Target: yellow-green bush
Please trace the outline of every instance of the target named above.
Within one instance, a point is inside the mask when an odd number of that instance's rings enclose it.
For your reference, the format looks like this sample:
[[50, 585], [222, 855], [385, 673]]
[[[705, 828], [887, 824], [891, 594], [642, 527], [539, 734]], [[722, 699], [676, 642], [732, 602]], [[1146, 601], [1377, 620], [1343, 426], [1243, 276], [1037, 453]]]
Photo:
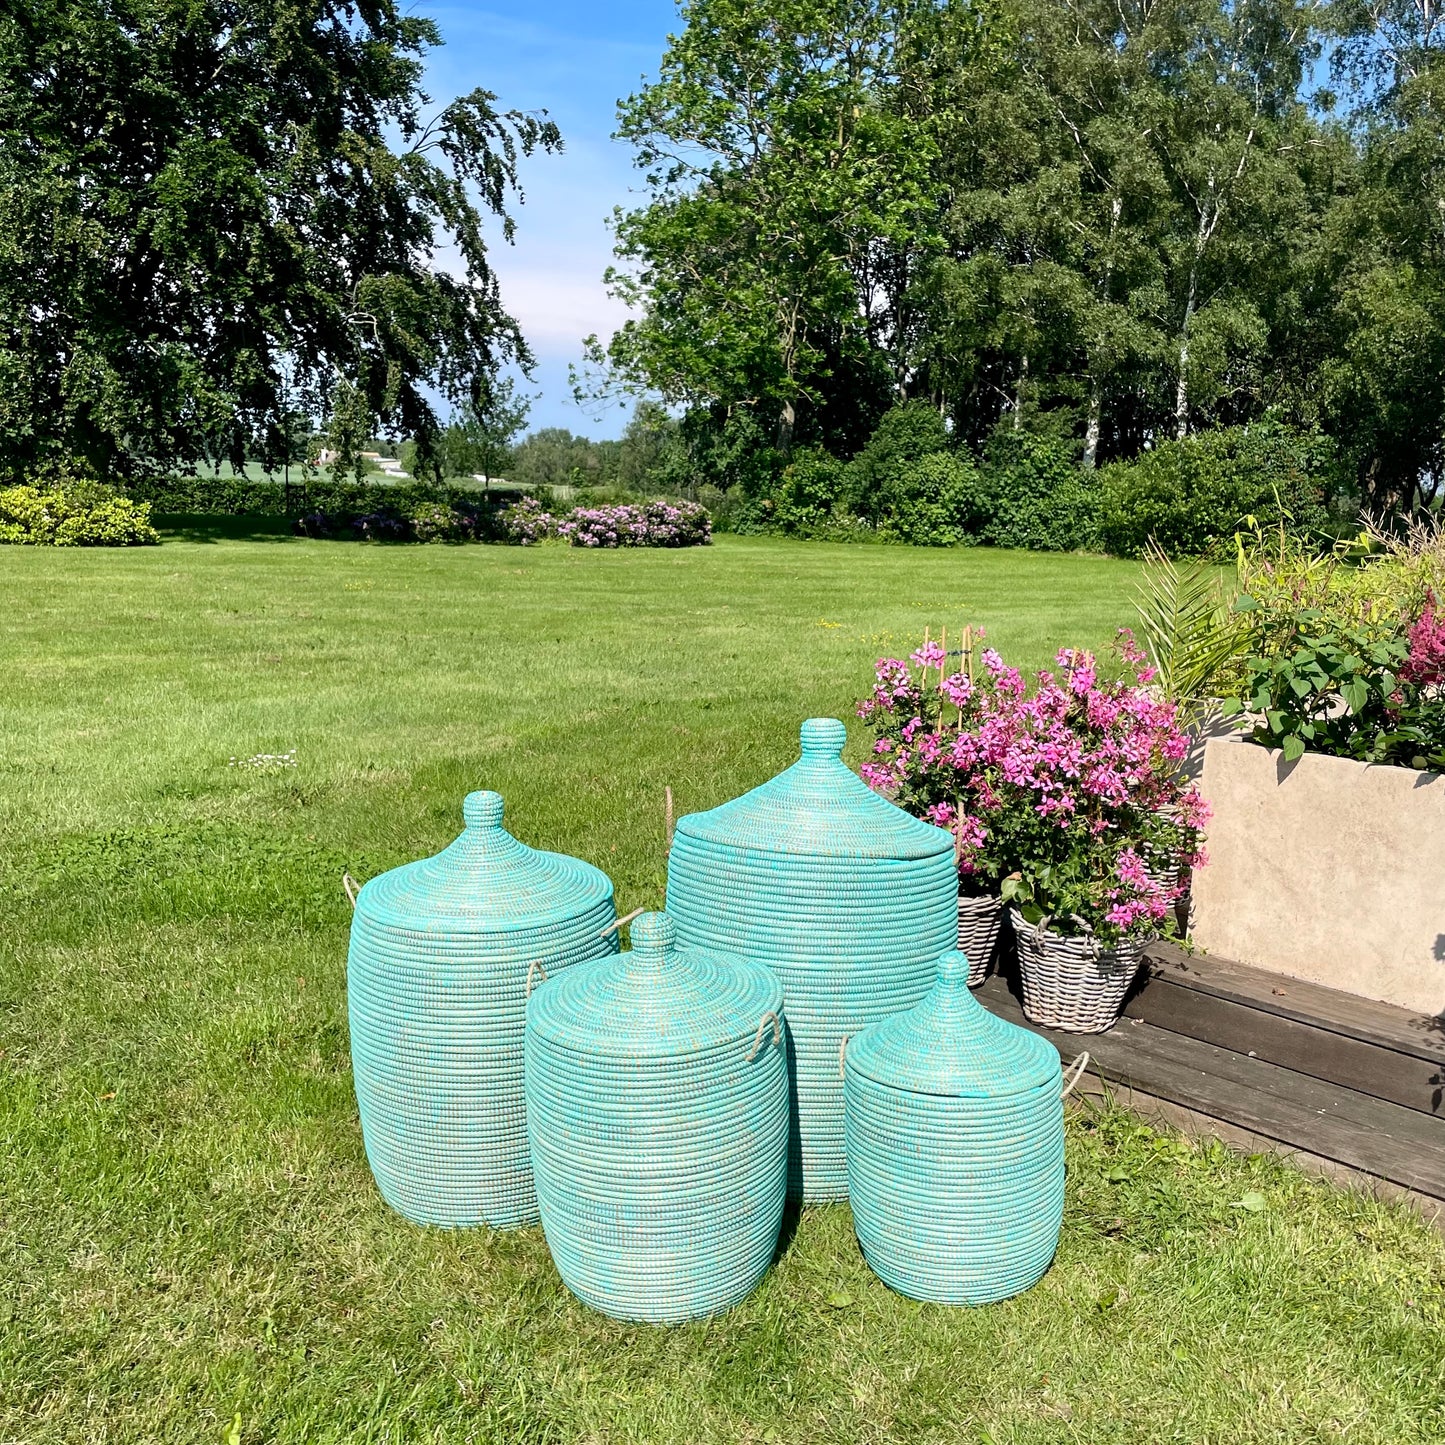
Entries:
[[0, 543], [63, 546], [125, 546], [157, 544], [161, 539], [150, 521], [150, 507], [116, 495], [111, 489], [94, 482], [67, 480], [41, 486], [23, 485], [0, 489]]

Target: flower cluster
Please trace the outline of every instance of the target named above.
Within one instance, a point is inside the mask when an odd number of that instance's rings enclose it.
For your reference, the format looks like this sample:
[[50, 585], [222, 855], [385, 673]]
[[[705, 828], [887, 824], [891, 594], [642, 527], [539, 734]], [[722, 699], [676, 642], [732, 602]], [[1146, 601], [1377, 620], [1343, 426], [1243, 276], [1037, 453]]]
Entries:
[[505, 534], [523, 545], [557, 536], [572, 545], [593, 548], [642, 547], [683, 547], [708, 544], [711, 540], [711, 520], [707, 510], [695, 503], [655, 501], [595, 508], [579, 508], [561, 519], [546, 510], [535, 498], [523, 498], [503, 512], [502, 523]]
[[1437, 601], [1432, 591], [1428, 597], [1423, 612], [1408, 631], [1409, 657], [1399, 670], [1400, 681], [1422, 687], [1436, 687], [1445, 685], [1445, 618], [1436, 614]]
[[504, 534], [511, 540], [522, 545], [529, 545], [557, 535], [558, 522], [556, 517], [544, 508], [541, 502], [534, 497], [524, 496], [503, 511], [501, 521]]
[[705, 508], [695, 503], [654, 501], [636, 505], [628, 504], [597, 508], [579, 508], [558, 524], [557, 533], [573, 545], [589, 547], [683, 547], [708, 544], [711, 540], [711, 519]]
[[1091, 653], [1066, 649], [1057, 655], [1057, 671], [1041, 671], [1033, 688], [991, 648], [982, 651], [982, 672], [950, 671], [942, 646], [928, 642], [907, 660], [880, 659], [873, 690], [857, 709], [876, 731], [873, 758], [861, 769], [866, 781], [905, 809], [955, 834], [962, 889], [997, 890], [1064, 927], [1083, 925], [1106, 941], [1159, 930], [1180, 894], [1179, 864], [1202, 865], [1197, 839], [1209, 813], [1199, 793], [1179, 772], [1189, 747], [1172, 703], [1160, 701], [1148, 688], [1155, 675], [1129, 633], [1123, 632], [1117, 648], [1132, 677], [1123, 681], [1104, 680]]

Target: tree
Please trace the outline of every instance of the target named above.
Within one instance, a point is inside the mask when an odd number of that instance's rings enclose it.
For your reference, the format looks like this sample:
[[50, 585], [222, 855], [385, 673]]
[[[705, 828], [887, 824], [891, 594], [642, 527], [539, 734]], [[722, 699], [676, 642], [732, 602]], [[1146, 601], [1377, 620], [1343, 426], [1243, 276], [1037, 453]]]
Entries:
[[[240, 461], [248, 451], [280, 457], [287, 412], [344, 413], [339, 432], [365, 436], [377, 425], [412, 434], [429, 455], [440, 431], [429, 395], [477, 406], [500, 365], [530, 361], [523, 337], [501, 305], [484, 238], [484, 213], [500, 216], [506, 238], [519, 154], [561, 145], [555, 126], [539, 117], [499, 111], [483, 89], [435, 109], [421, 87], [422, 55], [441, 41], [434, 22], [405, 12], [395, 0], [196, 0], [12, 0], [0, 10], [0, 385], [0, 463], [10, 470], [78, 460], [105, 474], [205, 456]], [[462, 276], [435, 269], [432, 257], [445, 244], [461, 255]]]
[[[617, 251], [625, 266], [607, 274], [614, 292], [642, 311], [603, 347], [593, 341], [592, 358], [637, 391], [711, 414], [719, 429], [744, 410], [783, 453], [793, 442], [802, 411], [821, 402], [829, 379], [845, 374], [887, 388], [905, 376], [897, 286], [882, 253], [928, 240], [930, 143], [927, 131], [898, 100], [907, 76], [927, 68], [919, 27], [932, 23], [936, 6], [835, 0], [691, 0], [656, 81], [621, 105], [619, 136], [634, 143], [652, 195], [649, 205], [616, 217]], [[873, 351], [892, 347], [891, 365], [874, 370], [865, 364]]]
[[532, 399], [518, 394], [515, 381], [508, 376], [491, 385], [480, 401], [470, 403], [452, 418], [441, 439], [436, 470], [438, 482], [449, 476], [479, 476], [488, 481], [502, 476], [512, 461], [516, 439], [524, 427], [531, 409]]

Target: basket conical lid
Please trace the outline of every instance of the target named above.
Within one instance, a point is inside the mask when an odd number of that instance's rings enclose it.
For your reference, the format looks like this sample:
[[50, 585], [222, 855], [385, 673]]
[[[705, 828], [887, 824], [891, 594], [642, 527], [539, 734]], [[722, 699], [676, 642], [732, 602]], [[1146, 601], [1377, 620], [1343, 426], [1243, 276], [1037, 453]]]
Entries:
[[405, 931], [488, 933], [538, 929], [577, 917], [612, 896], [612, 884], [600, 870], [576, 858], [532, 849], [511, 836], [502, 826], [504, 799], [495, 792], [481, 791], [469, 794], [463, 804], [464, 832], [451, 844], [435, 856], [396, 868], [368, 882], [358, 894], [357, 910], [369, 918]]
[[534, 991], [528, 1006], [528, 1027], [549, 1042], [579, 1054], [625, 1060], [684, 1056], [755, 1036], [766, 1013], [781, 1017], [782, 987], [765, 967], [709, 949], [677, 948], [672, 920], [660, 912], [643, 914], [632, 923], [632, 951], [572, 969]]
[[929, 857], [955, 849], [952, 835], [904, 812], [870, 788], [840, 760], [847, 733], [841, 720], [817, 717], [801, 724], [801, 759], [776, 777], [738, 798], [706, 812], [688, 815], [678, 821], [676, 831], [688, 838], [723, 846], [778, 853], [827, 857], [909, 859]]
[[1060, 1054], [1050, 1042], [989, 1012], [972, 995], [967, 987], [968, 963], [965, 953], [955, 950], [942, 955], [934, 988], [916, 1007], [871, 1025], [847, 1045], [847, 1065], [881, 1084], [910, 1092], [953, 1097], [998, 1097], [1031, 1091], [1060, 1077]]

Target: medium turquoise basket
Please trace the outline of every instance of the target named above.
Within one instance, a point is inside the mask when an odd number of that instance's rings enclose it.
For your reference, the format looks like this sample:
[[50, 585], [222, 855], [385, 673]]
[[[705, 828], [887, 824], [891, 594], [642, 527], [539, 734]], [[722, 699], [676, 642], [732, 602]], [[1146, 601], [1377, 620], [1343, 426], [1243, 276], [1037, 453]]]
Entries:
[[848, 1187], [843, 1145], [843, 1100], [837, 1060], [844, 1037], [918, 1002], [930, 987], [939, 954], [956, 940], [958, 891], [953, 836], [913, 817], [870, 790], [840, 759], [847, 730], [835, 719], [813, 719], [802, 724], [800, 761], [767, 783], [723, 806], [679, 819], [669, 860], [667, 909], [686, 945], [715, 947], [765, 964], [775, 972], [785, 991], [795, 1119], [789, 1188], [810, 1202], [842, 1198]]
[[528, 988], [577, 964], [616, 952], [616, 935], [599, 936], [615, 917], [612, 883], [599, 870], [577, 859], [531, 849], [502, 829], [503, 801], [496, 793], [478, 792], [464, 800], [464, 833], [438, 855], [382, 874], [361, 888], [352, 925], [347, 974], [353, 1072], [368, 1161], [383, 1197], [405, 1217], [423, 1224], [515, 1226], [538, 1218], [526, 1137], [523, 1089], [523, 1036]]
[[563, 1281], [585, 1303], [617, 1318], [663, 1324], [716, 1313], [740, 1301], [757, 1285], [775, 1253], [786, 1192], [788, 1089], [782, 1042], [782, 989], [766, 969], [704, 949], [678, 949], [666, 914], [643, 914], [632, 926], [632, 952], [568, 972], [537, 989], [529, 1002], [526, 1035], [527, 1118], [541, 1217], [549, 1248]]
[[1026, 1290], [1047, 1270], [1056, 1249], [1064, 1198], [1064, 1142], [1060, 1057], [1049, 1042], [987, 1012], [969, 992], [967, 957], [954, 950], [940, 959], [936, 985], [918, 1007], [870, 1027], [848, 1043], [844, 1055], [847, 1165], [855, 1231], [870, 1267], [891, 1287], [917, 1300], [979, 1306]]

